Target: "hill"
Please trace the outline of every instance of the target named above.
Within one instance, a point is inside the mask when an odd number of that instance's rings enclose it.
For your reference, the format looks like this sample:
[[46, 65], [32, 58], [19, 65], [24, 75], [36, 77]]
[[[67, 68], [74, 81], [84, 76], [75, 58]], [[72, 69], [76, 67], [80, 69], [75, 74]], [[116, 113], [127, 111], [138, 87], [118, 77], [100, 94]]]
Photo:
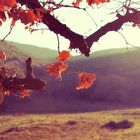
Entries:
[[140, 50], [134, 49], [133, 48], [128, 50], [124, 49], [112, 50], [108, 50], [96, 53], [87, 60], [83, 60], [85, 61], [81, 63], [78, 63], [77, 67], [79, 68], [84, 66], [85, 67], [85, 71], [94, 72], [97, 74], [97, 80], [94, 87], [90, 90], [87, 93], [92, 92], [94, 100], [98, 100], [109, 101], [125, 103], [126, 102], [131, 102], [129, 103], [135, 102], [135, 103], [140, 101], [140, 97], [139, 93], [140, 89], [139, 85], [140, 81], [139, 77], [140, 73], [140, 65], [139, 61], [140, 57]]
[[[34, 48], [40, 52], [47, 54], [47, 50], [51, 55], [51, 50], [39, 48], [32, 46], [28, 46], [15, 43], [12, 46], [12, 51], [6, 64], [8, 67], [13, 69], [13, 73], [16, 72], [20, 76], [24, 76], [25, 62], [28, 56], [32, 56], [33, 60], [33, 66], [35, 75], [47, 81], [47, 83], [45, 91], [32, 91], [31, 98], [27, 100], [22, 100], [18, 98], [10, 99], [8, 103], [9, 107], [8, 111], [11, 112], [81, 112], [88, 111], [109, 109], [114, 107], [116, 108], [120, 107], [119, 103], [125, 107], [139, 106], [140, 97], [139, 92], [140, 88], [139, 85], [140, 81], [139, 77], [140, 71], [139, 72], [140, 66], [139, 60], [140, 58], [140, 51], [133, 49], [115, 49], [97, 52], [93, 53], [89, 58], [79, 56], [73, 57], [71, 61], [69, 61], [69, 71], [73, 72], [76, 70], [83, 70], [81, 71], [96, 73], [97, 75], [97, 79], [93, 87], [88, 90], [76, 91], [75, 87], [78, 81], [76, 74], [68, 75], [63, 74], [63, 80], [60, 82], [54, 78], [50, 77], [46, 74], [46, 69], [47, 65], [55, 61], [54, 59], [57, 55], [57, 51], [52, 51], [52, 56], [45, 56], [38, 54], [34, 53]], [[3, 46], [8, 46], [7, 48], [5, 47], [5, 52], [9, 47], [5, 41], [1, 46], [3, 49]], [[27, 48], [30, 48], [30, 51], [27, 51]]]
[[52, 63], [56, 57], [58, 53], [55, 51], [45, 48], [40, 48], [36, 46], [29, 45], [12, 42], [12, 45], [11, 42], [9, 42], [5, 41], [0, 43], [0, 49], [2, 49], [6, 54], [8, 58], [5, 66], [9, 68], [12, 68], [13, 72], [16, 72], [20, 77], [21, 75], [23, 76], [25, 68], [25, 62], [28, 57], [32, 57], [32, 62], [33, 66], [37, 68], [38, 67], [43, 67], [50, 63]]
[[10, 49], [11, 53], [15, 52], [19, 52], [17, 53], [27, 56], [29, 55], [34, 58], [43, 59], [54, 59], [57, 54], [58, 54], [57, 51], [46, 48], [42, 48], [37, 46], [30, 45], [17, 43], [15, 42], [11, 42], [13, 43], [6, 41], [0, 43], [0, 48], [4, 49], [7, 53], [8, 52], [10, 47], [11, 51]]

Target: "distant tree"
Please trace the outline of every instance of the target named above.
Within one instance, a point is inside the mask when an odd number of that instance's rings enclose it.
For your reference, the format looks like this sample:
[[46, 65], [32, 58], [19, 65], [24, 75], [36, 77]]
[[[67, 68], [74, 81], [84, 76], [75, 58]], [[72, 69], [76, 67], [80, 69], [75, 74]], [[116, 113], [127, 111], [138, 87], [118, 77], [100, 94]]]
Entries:
[[[35, 24], [37, 27], [41, 22], [48, 27], [48, 29], [56, 34], [58, 38], [58, 42], [59, 44], [59, 39], [58, 35], [62, 36], [70, 41], [69, 49], [79, 49], [80, 52], [86, 56], [89, 56], [92, 45], [99, 40], [102, 36], [111, 31], [117, 31], [126, 23], [130, 23], [130, 25], [140, 27], [140, 12], [139, 8], [140, 4], [140, 1], [136, 0], [116, 0], [116, 3], [119, 3], [120, 7], [119, 7], [112, 12], [116, 18], [112, 22], [107, 21], [103, 26], [98, 28], [95, 32], [86, 37], [73, 31], [65, 24], [58, 20], [53, 11], [65, 8], [72, 8], [85, 11], [89, 15], [87, 8], [92, 7], [94, 13], [94, 7], [99, 5], [99, 12], [102, 7], [109, 2], [113, 4], [113, 0], [69, 0], [66, 4], [66, 0], [0, 0], [0, 25], [4, 24], [5, 21], [10, 18], [12, 21], [9, 34], [5, 36], [4, 40], [11, 32], [17, 21], [19, 21], [25, 25], [25, 29], [27, 29], [31, 32], [38, 30], [34, 28]], [[14, 77], [9, 77], [4, 71], [4, 67], [0, 67], [3, 72], [0, 74], [0, 78], [4, 91], [10, 91], [23, 90], [22, 96], [28, 96], [26, 89], [39, 89], [44, 87], [45, 82], [39, 79], [35, 79], [32, 75], [31, 58], [28, 58], [26, 62], [27, 68], [27, 75], [25, 79], [21, 79]], [[71, 57], [69, 51], [63, 51], [59, 52], [58, 61], [50, 65], [47, 70], [50, 75], [54, 76], [61, 81], [61, 73], [67, 70], [68, 66], [65, 62]], [[78, 74], [80, 81], [76, 88], [78, 89], [86, 89], [90, 87], [96, 79], [96, 74], [84, 73], [79, 72]], [[5, 63], [5, 56], [1, 49], [0, 57]], [[129, 43], [122, 34], [122, 36], [127, 44]], [[58, 45], [58, 51], [60, 46]], [[36, 82], [37, 84], [33, 84]], [[38, 86], [38, 88], [34, 88]]]

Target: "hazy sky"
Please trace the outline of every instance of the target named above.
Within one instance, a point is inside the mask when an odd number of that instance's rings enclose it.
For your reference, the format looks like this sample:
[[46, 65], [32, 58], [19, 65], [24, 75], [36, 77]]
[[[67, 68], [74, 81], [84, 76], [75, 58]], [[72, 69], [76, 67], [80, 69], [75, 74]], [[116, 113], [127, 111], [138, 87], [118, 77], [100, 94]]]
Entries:
[[[120, 5], [111, 3], [107, 3], [104, 7], [100, 8], [100, 7], [96, 8], [95, 6], [94, 11], [89, 8], [88, 11], [95, 21], [99, 26], [95, 26], [95, 25], [93, 21], [87, 14], [87, 13], [74, 9], [70, 8], [58, 10], [54, 13], [60, 21], [64, 23], [74, 31], [78, 33], [86, 36], [94, 32], [102, 26], [108, 21], [112, 21], [116, 18], [115, 16], [110, 14], [111, 10], [113, 10], [117, 9]], [[23, 28], [26, 27], [20, 23], [16, 23], [16, 25], [13, 30], [11, 34], [7, 37], [7, 40], [9, 40], [26, 44], [30, 44], [35, 45], [42, 47], [45, 47], [53, 49], [57, 49], [57, 39], [55, 34], [54, 33], [47, 30], [42, 33], [42, 31], [33, 32], [32, 34]], [[98, 43], [94, 43], [92, 49], [97, 50], [99, 50], [111, 48], [119, 48], [126, 47], [126, 45], [123, 37], [118, 33], [113, 32], [109, 32], [98, 41]], [[123, 33], [127, 40], [131, 43], [137, 46], [140, 46], [140, 40], [139, 42], [140, 33], [140, 29], [131, 27], [132, 26], [123, 26], [123, 30], [120, 30], [121, 33]], [[1, 28], [0, 26], [0, 37], [1, 39], [9, 32], [10, 20], [6, 23], [5, 22]], [[64, 49], [68, 48], [70, 42], [62, 37], [61, 38], [60, 46], [63, 50]], [[45, 26], [41, 25], [40, 28], [43, 27], [44, 29]]]

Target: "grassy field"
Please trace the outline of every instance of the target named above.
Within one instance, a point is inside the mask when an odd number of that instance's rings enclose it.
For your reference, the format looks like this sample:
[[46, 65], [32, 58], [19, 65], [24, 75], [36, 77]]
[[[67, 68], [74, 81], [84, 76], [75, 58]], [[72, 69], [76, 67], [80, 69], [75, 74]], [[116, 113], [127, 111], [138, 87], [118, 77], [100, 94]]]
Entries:
[[[0, 140], [32, 140], [30, 139], [37, 140], [139, 140], [140, 136], [140, 109], [127, 109], [123, 110], [101, 111], [100, 112], [88, 113], [66, 114], [29, 114], [23, 114], [1, 115], [0, 118]], [[133, 123], [134, 124], [131, 128], [123, 129], [115, 129], [115, 130], [107, 128], [103, 128], [102, 126], [107, 123], [111, 121], [115, 121], [116, 122], [122, 121], [123, 120], [127, 120]]]

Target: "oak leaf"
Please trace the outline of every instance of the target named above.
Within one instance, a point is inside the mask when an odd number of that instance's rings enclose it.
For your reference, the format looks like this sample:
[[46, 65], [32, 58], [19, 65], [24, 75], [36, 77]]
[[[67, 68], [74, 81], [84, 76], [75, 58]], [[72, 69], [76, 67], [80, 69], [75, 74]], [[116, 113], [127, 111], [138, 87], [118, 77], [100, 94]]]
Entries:
[[4, 11], [6, 8], [10, 8], [15, 6], [16, 4], [16, 0], [0, 0], [0, 11]]
[[63, 50], [65, 51], [60, 52], [58, 57], [57, 58], [60, 62], [64, 62], [71, 58], [71, 56], [70, 52]]
[[94, 4], [99, 5], [101, 3], [110, 2], [110, 0], [86, 0], [89, 5], [93, 5]]
[[47, 67], [47, 71], [50, 76], [53, 76], [60, 80], [62, 79], [62, 75], [61, 77], [62, 72], [66, 71], [68, 67], [68, 65], [61, 62], [57, 62], [52, 64], [51, 64]]
[[77, 90], [86, 89], [90, 88], [96, 79], [96, 74], [86, 73], [79, 73], [78, 76], [80, 80], [76, 87]]
[[31, 96], [30, 95], [29, 91], [26, 89], [24, 89], [21, 94], [21, 96], [22, 98], [27, 97]]
[[76, 0], [76, 2], [73, 2], [72, 5], [76, 7], [79, 7], [80, 3], [83, 1], [81, 0]]
[[5, 62], [7, 58], [5, 53], [1, 50], [0, 51], [0, 61], [1, 59], [4, 63]]

